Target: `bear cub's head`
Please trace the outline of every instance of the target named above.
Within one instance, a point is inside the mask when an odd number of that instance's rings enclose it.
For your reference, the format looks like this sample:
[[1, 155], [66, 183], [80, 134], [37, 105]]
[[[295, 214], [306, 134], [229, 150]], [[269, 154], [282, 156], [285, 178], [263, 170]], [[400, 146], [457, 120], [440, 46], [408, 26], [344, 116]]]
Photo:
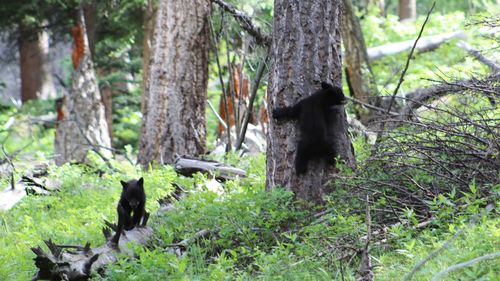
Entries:
[[347, 100], [346, 99], [343, 93], [341, 88], [332, 85], [326, 82], [322, 82], [321, 84], [322, 90], [320, 90], [324, 92], [324, 97], [326, 98], [326, 102], [329, 106], [345, 104]]
[[121, 199], [122, 203], [128, 204], [132, 209], [138, 208], [140, 204], [144, 204], [146, 198], [143, 183], [143, 177], [137, 180], [131, 180], [127, 182], [124, 181], [120, 181], [123, 187], [121, 195]]

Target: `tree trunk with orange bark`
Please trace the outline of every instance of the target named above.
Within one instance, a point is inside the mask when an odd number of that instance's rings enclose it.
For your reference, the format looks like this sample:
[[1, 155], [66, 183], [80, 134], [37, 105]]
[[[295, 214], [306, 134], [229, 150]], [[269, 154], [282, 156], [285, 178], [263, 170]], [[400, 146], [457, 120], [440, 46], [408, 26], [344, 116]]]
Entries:
[[98, 86], [87, 38], [84, 19], [82, 9], [78, 13], [77, 23], [72, 29], [74, 44], [72, 56], [72, 60], [74, 68], [72, 76], [72, 84], [70, 93], [63, 99], [59, 102], [58, 119], [55, 143], [55, 161], [57, 165], [73, 161], [84, 162], [89, 151], [92, 150], [104, 157], [110, 156], [110, 151], [105, 149], [110, 147], [110, 138], [105, 117], [105, 112]]

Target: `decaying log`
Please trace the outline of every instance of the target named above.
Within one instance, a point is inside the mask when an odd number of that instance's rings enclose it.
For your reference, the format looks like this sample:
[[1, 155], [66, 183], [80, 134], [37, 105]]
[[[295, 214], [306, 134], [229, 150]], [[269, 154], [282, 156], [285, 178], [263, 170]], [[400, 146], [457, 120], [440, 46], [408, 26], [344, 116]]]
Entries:
[[170, 252], [174, 253], [179, 257], [183, 256], [186, 252], [189, 245], [193, 244], [193, 243], [202, 239], [205, 239], [218, 232], [218, 230], [202, 229], [204, 230], [199, 231], [192, 236], [185, 239], [177, 243], [171, 244], [166, 246], [170, 247], [169, 252]]
[[[396, 54], [411, 49], [414, 43], [414, 40], [402, 41], [404, 42], [391, 43], [380, 46], [369, 48], [367, 50], [369, 59], [372, 60], [380, 59], [382, 57], [388, 55]], [[438, 47], [442, 44], [452, 39], [457, 38], [464, 38], [466, 34], [462, 31], [457, 31], [455, 32], [430, 36], [422, 37], [418, 43], [415, 49], [421, 52], [429, 51], [434, 49]]]
[[222, 163], [216, 161], [199, 159], [191, 157], [183, 156], [177, 158], [174, 163], [174, 168], [176, 172], [182, 175], [187, 176], [191, 176], [197, 172], [200, 172], [214, 177], [219, 180], [231, 180], [235, 179], [239, 177], [246, 177], [246, 173], [244, 170], [226, 165]]
[[[49, 239], [44, 241], [50, 252], [45, 252], [39, 247], [30, 248], [37, 255], [34, 259], [38, 271], [32, 280], [88, 280], [91, 276], [92, 272], [96, 272], [108, 264], [117, 261], [117, 255], [122, 252], [131, 255], [134, 253], [127, 247], [127, 242], [133, 242], [137, 244], [144, 245], [148, 242], [153, 232], [151, 228], [146, 226], [149, 216], [147, 212], [142, 221], [142, 225], [129, 231], [124, 231], [120, 238], [118, 246], [110, 242], [111, 236], [111, 231], [109, 227], [102, 230], [108, 242], [106, 244], [94, 249], [90, 249], [90, 242], [83, 246], [73, 245], [69, 246], [65, 245], [57, 245]], [[113, 223], [105, 222], [111, 228], [117, 228]], [[66, 250], [71, 247], [74, 250]]]
[[44, 178], [38, 178], [34, 176], [28, 176], [26, 175], [21, 177], [21, 182], [22, 182], [27, 194], [44, 195], [49, 195], [53, 192], [58, 190], [61, 186], [61, 182]]
[[158, 202], [160, 206], [159, 210], [157, 211], [157, 215], [161, 215], [164, 213], [174, 209], [174, 204], [175, 202], [180, 200], [186, 196], [186, 189], [182, 186], [176, 183], [172, 183], [172, 184], [175, 188], [174, 192], [172, 193], [168, 196], [164, 198], [158, 200]]
[[13, 174], [11, 174], [11, 183], [4, 191], [0, 192], [0, 210], [8, 210], [10, 209], [23, 198], [27, 195], [49, 195], [59, 189], [61, 185], [60, 181], [43, 178], [47, 173], [47, 165], [36, 165], [32, 170], [23, 175], [19, 181], [15, 182]]

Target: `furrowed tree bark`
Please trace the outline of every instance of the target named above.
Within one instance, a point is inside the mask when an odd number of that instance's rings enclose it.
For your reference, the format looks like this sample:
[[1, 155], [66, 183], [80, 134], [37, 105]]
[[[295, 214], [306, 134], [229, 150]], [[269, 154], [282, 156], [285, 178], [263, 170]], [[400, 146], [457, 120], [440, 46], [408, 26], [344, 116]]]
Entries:
[[71, 93], [62, 100], [61, 118], [57, 124], [55, 143], [55, 161], [57, 165], [72, 161], [84, 162], [87, 154], [89, 150], [93, 150], [102, 157], [106, 157], [110, 155], [109, 151], [103, 148], [110, 148], [110, 138], [105, 117], [105, 113], [98, 87], [93, 63], [91, 59], [91, 54], [89, 48], [82, 9], [79, 10], [77, 24], [72, 30], [75, 41], [72, 57], [74, 69], [72, 76]]
[[[342, 19], [342, 40], [345, 52], [344, 57], [347, 79], [351, 96], [364, 103], [369, 103], [372, 96], [376, 96], [377, 88], [375, 78], [371, 70], [364, 40], [359, 21], [355, 14], [351, 0], [343, 0], [344, 8], [344, 13]], [[368, 125], [373, 115], [371, 111], [360, 104], [354, 104], [354, 108], [356, 116], [364, 125]]]
[[50, 65], [48, 56], [49, 54], [49, 36], [45, 30], [30, 26], [30, 25], [21, 23], [19, 29], [20, 33], [19, 40], [20, 66], [21, 80], [21, 99], [23, 103], [30, 100], [53, 98], [55, 97], [56, 92], [52, 78]]
[[149, 73], [151, 62], [151, 49], [153, 44], [154, 28], [156, 20], [157, 7], [154, 0], [148, 0], [147, 3], [146, 9], [144, 13], [144, 36], [143, 43], [142, 78], [141, 88], [143, 93], [141, 97], [141, 112], [145, 112], [144, 110], [144, 106], [147, 105], [148, 99], [147, 100], [148, 95], [144, 94], [149, 90], [148, 86], [149, 80]]
[[175, 160], [175, 155], [198, 155], [205, 152], [205, 112], [207, 93], [209, 41], [209, 18], [211, 10], [210, 0], [176, 0], [167, 2], [162, 1], [159, 6], [154, 34], [149, 79], [144, 95], [147, 95], [142, 106], [143, 120], [138, 160], [143, 166], [152, 162], [171, 163]]
[[[270, 78], [268, 91], [268, 112], [272, 112], [272, 108], [292, 105], [319, 89], [321, 81], [328, 81], [340, 87], [342, 74], [341, 61], [340, 32], [342, 0], [330, 1], [313, 0], [309, 1], [291, 0], [293, 1], [276, 0], [274, 6], [273, 40], [271, 50], [271, 59]], [[295, 173], [294, 163], [298, 139], [297, 122], [278, 122], [271, 116], [269, 120], [267, 157], [266, 162], [266, 185], [268, 190], [278, 185], [294, 192], [297, 198], [312, 201], [320, 202], [326, 192], [325, 185], [334, 173], [334, 167], [326, 164], [322, 161], [311, 160], [308, 164], [307, 173], [298, 177]], [[346, 114], [343, 106], [338, 106], [331, 111], [330, 131], [334, 132], [334, 145], [340, 156], [350, 166], [355, 166], [355, 159], [351, 143], [347, 134], [347, 127]]]

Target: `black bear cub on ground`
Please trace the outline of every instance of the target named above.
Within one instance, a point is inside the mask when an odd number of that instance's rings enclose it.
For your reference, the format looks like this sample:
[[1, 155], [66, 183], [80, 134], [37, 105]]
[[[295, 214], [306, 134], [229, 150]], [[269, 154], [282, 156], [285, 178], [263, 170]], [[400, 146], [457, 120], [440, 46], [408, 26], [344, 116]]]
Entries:
[[295, 164], [296, 174], [304, 174], [307, 170], [307, 164], [310, 159], [317, 158], [323, 159], [328, 163], [334, 165], [337, 154], [333, 147], [332, 136], [328, 127], [332, 117], [330, 106], [345, 104], [346, 99], [341, 89], [328, 83], [324, 82], [320, 84], [322, 88], [310, 96], [303, 99], [293, 106], [287, 107], [275, 108], [272, 112], [273, 118], [278, 119], [286, 119], [298, 120], [299, 124], [300, 136], [297, 148]]
[[118, 244], [120, 236], [123, 230], [130, 230], [139, 225], [140, 225], [142, 219], [145, 214], [145, 209], [146, 197], [143, 184], [143, 179], [142, 177], [138, 180], [133, 180], [126, 182], [120, 181], [123, 187], [120, 199], [117, 206], [118, 218], [118, 222], [116, 234], [112, 239], [112, 243]]

